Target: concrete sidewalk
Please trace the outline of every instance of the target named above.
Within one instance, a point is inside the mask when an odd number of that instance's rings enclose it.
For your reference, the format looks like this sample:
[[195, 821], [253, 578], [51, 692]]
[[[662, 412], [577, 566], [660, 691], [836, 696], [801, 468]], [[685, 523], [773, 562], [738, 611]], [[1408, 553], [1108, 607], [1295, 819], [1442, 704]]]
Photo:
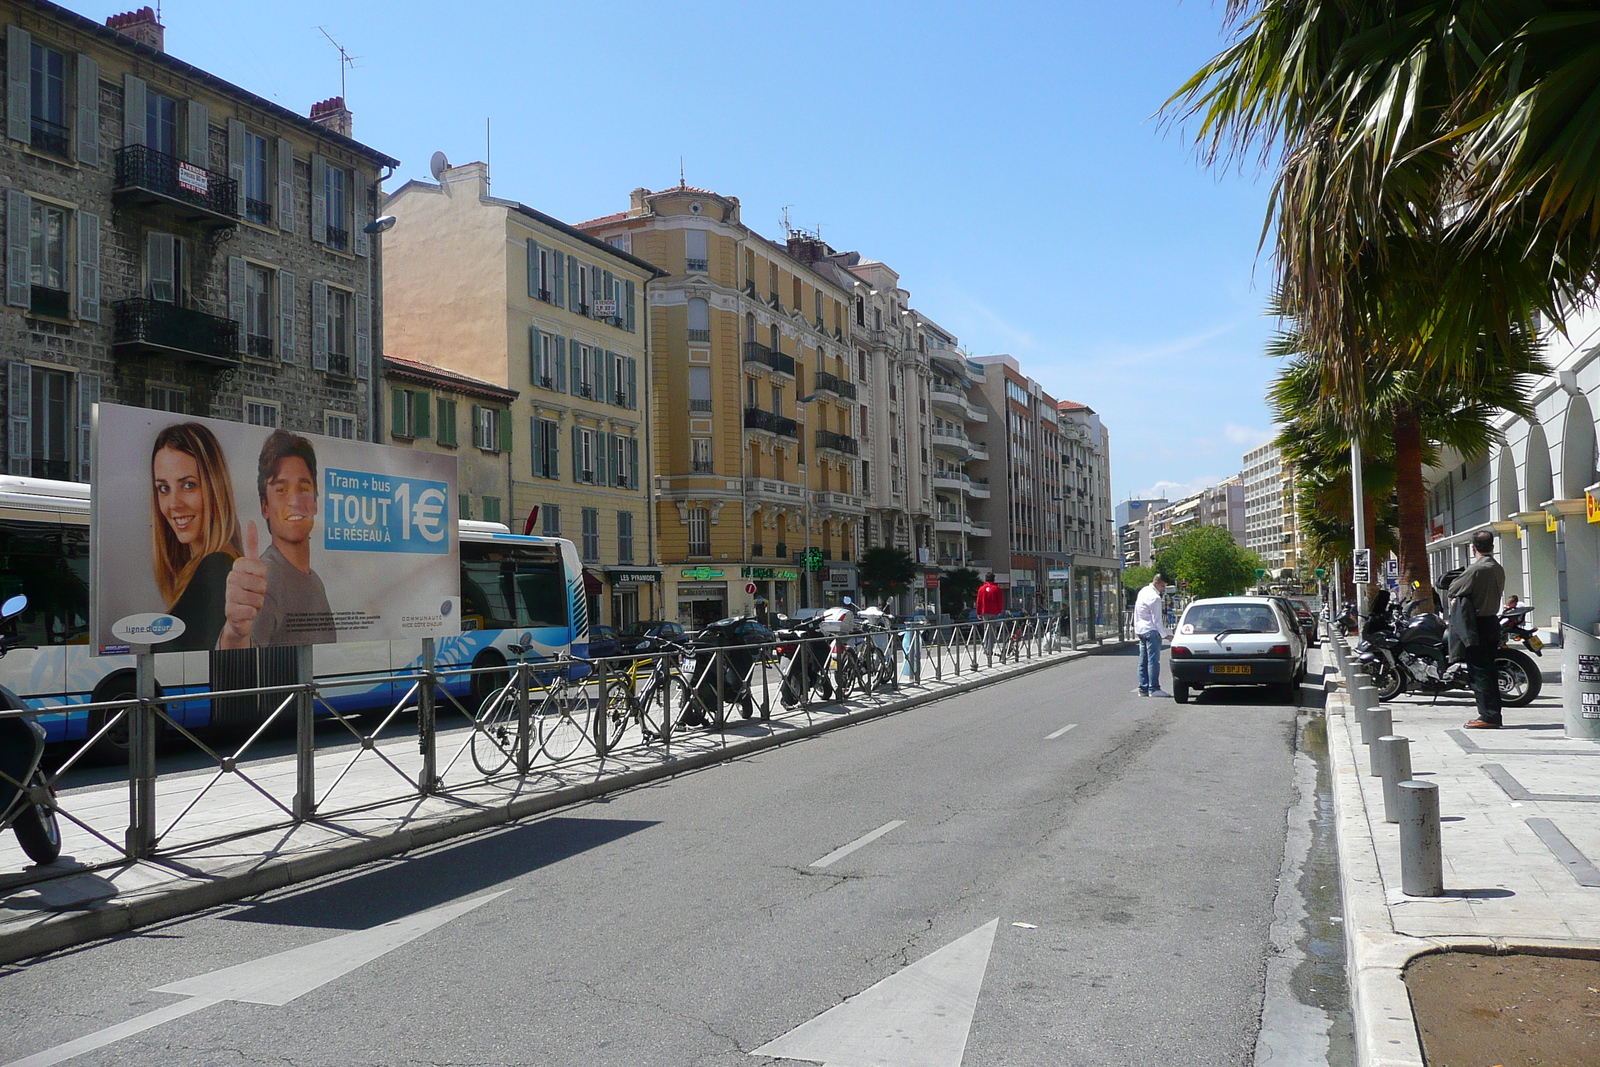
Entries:
[[[668, 749], [640, 744], [636, 728], [611, 755], [535, 766], [525, 779], [513, 775], [484, 782], [464, 751], [471, 729], [440, 730], [438, 747], [443, 789], [427, 796], [414, 793], [415, 767], [420, 764], [414, 725], [372, 746], [318, 749], [318, 783], [329, 783], [315, 820], [295, 822], [285, 816], [295, 783], [294, 755], [240, 764], [241, 774], [218, 774], [216, 768], [163, 775], [158, 781], [158, 810], [168, 813], [159, 857], [127, 863], [116, 848], [81, 826], [62, 819], [64, 847], [59, 876], [40, 881], [9, 832], [0, 837], [0, 873], [0, 895], [0, 963], [11, 962], [291, 884], [822, 732], [987, 686], [999, 681], [1124, 647], [1122, 642], [1108, 642], [952, 675], [947, 665], [939, 681], [925, 658], [922, 681], [880, 696], [787, 711], [775, 705], [771, 721], [734, 719], [724, 732], [684, 731]], [[128, 818], [126, 781], [65, 792], [60, 807], [115, 842]]]
[[[1490, 953], [1525, 952], [1600, 957], [1600, 743], [1565, 738], [1558, 674], [1550, 674], [1540, 697], [1527, 707], [1505, 710], [1505, 727], [1498, 731], [1465, 731], [1461, 726], [1476, 715], [1470, 694], [1403, 697], [1388, 704], [1395, 734], [1409, 738], [1413, 778], [1439, 786], [1445, 896], [1409, 897], [1402, 893], [1398, 825], [1385, 822], [1381, 780], [1370, 776], [1370, 754], [1341, 683], [1328, 700], [1328, 726], [1357, 1063], [1361, 1067], [1422, 1067], [1424, 1058], [1402, 970], [1417, 955], [1450, 949]], [[1543, 667], [1559, 666], [1559, 650], [1542, 662]]]

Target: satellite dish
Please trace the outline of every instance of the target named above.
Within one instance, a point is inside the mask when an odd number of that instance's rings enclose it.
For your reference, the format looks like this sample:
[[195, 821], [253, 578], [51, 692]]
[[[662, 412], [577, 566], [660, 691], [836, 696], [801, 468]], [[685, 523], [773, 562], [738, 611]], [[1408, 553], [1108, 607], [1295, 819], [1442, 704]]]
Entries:
[[436, 181], [441, 179], [442, 175], [450, 166], [446, 155], [441, 151], [436, 151], [432, 156], [430, 162], [430, 171], [433, 177]]

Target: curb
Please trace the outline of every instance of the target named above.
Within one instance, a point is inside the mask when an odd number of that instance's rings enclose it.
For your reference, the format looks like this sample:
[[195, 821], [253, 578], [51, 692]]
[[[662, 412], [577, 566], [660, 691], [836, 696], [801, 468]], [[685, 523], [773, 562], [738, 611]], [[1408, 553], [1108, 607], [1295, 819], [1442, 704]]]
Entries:
[[[322, 847], [295, 857], [257, 859], [93, 903], [72, 912], [43, 912], [0, 935], [0, 964], [12, 963], [288, 886], [616, 792], [927, 704], [1083, 658], [1119, 651], [1130, 643], [1122, 643], [1060, 653], [942, 689], [855, 710], [833, 717], [652, 764], [607, 774], [597, 768], [592, 779], [512, 801], [424, 819], [411, 826]], [[130, 863], [116, 870], [158, 869], [166, 873], [179, 865], [170, 859]]]

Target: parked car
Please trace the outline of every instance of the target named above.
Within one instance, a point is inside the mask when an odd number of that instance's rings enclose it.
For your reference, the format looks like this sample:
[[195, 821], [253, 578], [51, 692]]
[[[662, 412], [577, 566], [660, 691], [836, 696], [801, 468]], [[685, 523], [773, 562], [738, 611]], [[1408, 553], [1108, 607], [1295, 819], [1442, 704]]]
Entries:
[[620, 654], [621, 650], [619, 644], [617, 632], [613, 626], [602, 624], [591, 624], [589, 628], [590, 636], [587, 655], [590, 659], [612, 657]]
[[643, 654], [660, 650], [662, 641], [682, 642], [687, 636], [685, 628], [677, 622], [661, 620], [641, 620], [624, 627], [617, 639], [621, 654]]
[[1299, 622], [1303, 636], [1308, 643], [1314, 645], [1319, 642], [1318, 615], [1318, 609], [1309, 598], [1301, 597], [1287, 597], [1288, 601], [1294, 610]]
[[1306, 644], [1292, 610], [1280, 597], [1237, 596], [1196, 600], [1187, 606], [1173, 634], [1170, 659], [1175, 702], [1186, 703], [1193, 692], [1220, 685], [1268, 685], [1287, 702], [1296, 702], [1306, 659]]

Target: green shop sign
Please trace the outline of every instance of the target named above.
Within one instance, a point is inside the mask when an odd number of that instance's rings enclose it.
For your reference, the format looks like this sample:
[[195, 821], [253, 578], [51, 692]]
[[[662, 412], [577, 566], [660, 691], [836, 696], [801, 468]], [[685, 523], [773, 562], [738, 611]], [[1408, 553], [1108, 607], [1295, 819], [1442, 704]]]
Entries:
[[743, 566], [741, 570], [741, 577], [747, 579], [789, 581], [798, 580], [799, 574], [798, 569], [751, 566]]
[[725, 577], [725, 570], [718, 568], [701, 567], [681, 568], [681, 578], [696, 580], [705, 580]]

